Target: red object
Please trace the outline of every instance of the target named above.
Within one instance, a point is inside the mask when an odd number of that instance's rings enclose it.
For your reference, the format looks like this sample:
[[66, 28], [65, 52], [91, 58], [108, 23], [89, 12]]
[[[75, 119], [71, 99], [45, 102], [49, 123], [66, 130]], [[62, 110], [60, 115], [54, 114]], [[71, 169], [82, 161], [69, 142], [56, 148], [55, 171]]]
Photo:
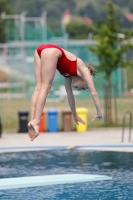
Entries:
[[89, 18], [85, 17], [80, 19], [82, 20], [82, 21], [87, 24], [92, 24], [94, 22]]
[[130, 21], [133, 21], [133, 14], [131, 13], [127, 13], [125, 14], [126, 18]]
[[44, 112], [42, 112], [41, 119], [40, 120], [39, 133], [41, 133], [45, 132], [44, 119]]
[[66, 10], [65, 8], [64, 15], [70, 15], [70, 11], [68, 8]]
[[55, 48], [60, 50], [62, 54], [62, 55], [58, 60], [57, 65], [57, 69], [60, 73], [62, 75], [67, 78], [71, 77], [72, 76], [77, 76], [77, 56], [76, 59], [73, 61], [69, 60], [66, 56], [62, 48], [58, 46], [51, 44], [46, 44], [42, 45], [37, 48], [37, 52], [40, 57], [41, 57], [41, 53], [43, 49], [51, 48]]

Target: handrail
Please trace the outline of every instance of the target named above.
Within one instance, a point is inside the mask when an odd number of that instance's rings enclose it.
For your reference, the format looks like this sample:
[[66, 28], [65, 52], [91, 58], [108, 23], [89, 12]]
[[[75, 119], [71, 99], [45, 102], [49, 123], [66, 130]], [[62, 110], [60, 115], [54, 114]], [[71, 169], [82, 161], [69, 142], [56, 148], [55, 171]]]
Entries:
[[131, 137], [132, 123], [132, 113], [129, 111], [125, 111], [123, 117], [122, 131], [122, 138], [121, 142], [123, 142], [124, 138], [124, 134], [125, 124], [125, 120], [126, 114], [129, 114], [130, 118], [130, 122], [129, 135], [129, 143], [131, 141]]

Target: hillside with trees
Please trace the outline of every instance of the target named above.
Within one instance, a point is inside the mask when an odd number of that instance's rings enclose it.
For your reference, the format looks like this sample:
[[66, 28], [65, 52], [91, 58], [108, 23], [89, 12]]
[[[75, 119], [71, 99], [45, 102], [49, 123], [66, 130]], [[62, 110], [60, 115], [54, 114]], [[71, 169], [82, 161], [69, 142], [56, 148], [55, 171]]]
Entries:
[[[105, 9], [105, 7], [108, 1], [106, 0], [99, 0], [101, 1], [95, 0], [69, 0], [65, 1], [61, 0], [24, 0], [0, 0], [0, 15], [4, 10], [8, 14], [19, 14], [26, 10], [26, 17], [40, 17], [43, 11], [47, 11], [47, 24], [50, 29], [55, 33], [56, 31], [57, 36], [60, 36], [60, 32], [58, 35], [58, 30], [61, 30], [62, 26], [62, 21], [65, 11], [69, 12], [70, 18], [69, 22], [66, 25], [66, 30], [70, 38], [77, 39], [85, 39], [88, 37], [88, 33], [92, 32], [94, 36], [97, 31], [96, 29], [101, 27], [101, 24], [103, 24], [107, 16]], [[133, 29], [133, 0], [113, 0], [114, 5], [118, 10], [117, 15], [117, 19], [120, 20], [120, 25], [121, 31], [127, 35], [128, 31]], [[5, 34], [5, 20], [0, 19], [0, 43], [5, 42], [6, 39]]]
[[[95, 0], [69, 0], [65, 1], [59, 0], [27, 0], [10, 0], [10, 4], [14, 9], [16, 13], [20, 13], [25, 10], [27, 11], [27, 16], [32, 16], [32, 17], [36, 16], [40, 16], [41, 13], [45, 10], [47, 11], [47, 15], [48, 23], [52, 25], [52, 26], [56, 25], [56, 26], [60, 24], [63, 13], [66, 8], [68, 8], [69, 9], [72, 16], [87, 17], [95, 21], [104, 19], [106, 17], [106, 13], [103, 7], [107, 4], [108, 0], [99, 0], [101, 1]], [[121, 19], [121, 25], [122, 27], [131, 28], [133, 27], [133, 21], [128, 16], [129, 12], [133, 14], [133, 1], [131, 0], [113, 0], [114, 5], [116, 5], [119, 9], [118, 19]]]

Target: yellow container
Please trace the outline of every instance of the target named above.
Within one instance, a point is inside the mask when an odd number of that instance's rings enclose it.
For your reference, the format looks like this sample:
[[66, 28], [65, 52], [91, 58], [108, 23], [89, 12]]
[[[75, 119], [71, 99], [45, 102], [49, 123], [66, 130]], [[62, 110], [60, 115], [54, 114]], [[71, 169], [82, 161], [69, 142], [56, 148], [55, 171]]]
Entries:
[[87, 131], [88, 125], [87, 120], [88, 110], [85, 108], [77, 108], [76, 110], [77, 114], [81, 119], [85, 121], [86, 124], [83, 124], [79, 122], [79, 125], [76, 125], [76, 128], [77, 132], [83, 132]]

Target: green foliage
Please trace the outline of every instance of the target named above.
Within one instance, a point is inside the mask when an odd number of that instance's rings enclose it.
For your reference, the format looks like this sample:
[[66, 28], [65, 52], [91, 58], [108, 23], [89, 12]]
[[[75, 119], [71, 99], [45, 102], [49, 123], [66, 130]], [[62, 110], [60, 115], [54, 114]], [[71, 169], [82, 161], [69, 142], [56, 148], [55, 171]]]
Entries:
[[[13, 12], [13, 8], [9, 5], [8, 0], [0, 0], [0, 16], [2, 12], [5, 11], [7, 15], [8, 14], [12, 14]], [[7, 41], [6, 40], [6, 33], [5, 20], [1, 19], [1, 16], [0, 18], [0, 43]]]
[[77, 39], [87, 39], [89, 33], [91, 32], [95, 33], [93, 32], [95, 31], [93, 26], [92, 25], [88, 25], [84, 23], [80, 22], [76, 22], [76, 23], [74, 22], [69, 23], [66, 27], [66, 31], [69, 35], [70, 38]]
[[127, 66], [127, 71], [128, 83], [128, 87], [129, 91], [131, 89], [133, 89], [133, 75], [132, 77], [133, 73], [133, 68]]
[[[59, 26], [61, 22], [61, 18], [65, 9], [69, 8], [70, 11], [72, 16], [75, 16], [88, 17], [95, 21], [103, 19], [105, 19], [106, 15], [105, 11], [103, 10], [103, 6], [107, 4], [107, 0], [99, 0], [101, 1], [95, 0], [81, 0], [70, 0], [65, 1], [61, 0], [30, 0], [9, 0], [11, 1], [10, 5], [12, 5], [16, 12], [16, 13], [20, 13], [19, 14], [25, 10], [27, 11], [27, 16], [37, 17], [41, 15], [41, 14], [45, 9], [48, 13], [47, 16], [48, 24], [56, 26]], [[123, 22], [123, 24], [122, 22], [123, 27], [132, 27], [132, 23], [126, 20], [126, 19], [124, 15], [125, 9], [124, 11], [125, 7], [127, 11], [131, 8], [132, 0], [113, 0], [113, 2], [121, 8], [121, 18]], [[78, 7], [79, 3], [80, 5], [79, 9]]]
[[99, 9], [98, 10], [95, 6], [94, 7], [92, 3], [88, 3], [87, 5], [79, 9], [79, 15], [83, 17], [88, 17], [92, 19], [94, 21], [98, 20], [100, 18], [105, 18], [106, 17], [106, 13], [101, 9], [103, 8]]
[[131, 2], [130, 3], [130, 7], [129, 8], [130, 12], [132, 12], [133, 14], [133, 1]]
[[[79, 7], [78, 14], [82, 17], [88, 17], [92, 19], [95, 22], [100, 20], [101, 21], [107, 17], [107, 15], [103, 8], [107, 3], [109, 1], [105, 0], [100, 0], [102, 1], [94, 1], [90, 3], [90, 2], [86, 5], [80, 8]], [[116, 6], [120, 8], [118, 13], [117, 14], [116, 18], [120, 20], [121, 22], [120, 26], [122, 27], [131, 28], [132, 28], [132, 22], [128, 20], [125, 16], [125, 10], [126, 8], [126, 12], [132, 12], [133, 8], [132, 4], [132, 0], [125, 1], [123, 0], [113, 0], [113, 1], [115, 5]]]
[[27, 12], [27, 16], [37, 17], [41, 15], [44, 10], [47, 11], [47, 20], [48, 24], [52, 25], [55, 27], [60, 25], [61, 24], [61, 20], [63, 13], [66, 8], [69, 8], [71, 13], [75, 14], [76, 4], [75, 0], [69, 0], [65, 1], [59, 0], [27, 0], [11, 0], [12, 7], [13, 6], [14, 6], [17, 13], [20, 13], [24, 11], [25, 9]]
[[0, 18], [0, 43], [7, 41], [6, 40], [5, 26], [5, 24], [4, 20], [1, 20]]
[[96, 33], [95, 39], [97, 42], [98, 43], [94, 46], [89, 46], [90, 49], [97, 55], [99, 60], [99, 64], [97, 67], [99, 71], [101, 71], [105, 72], [105, 78], [108, 80], [106, 81], [110, 81], [110, 78], [113, 71], [119, 67], [124, 67], [133, 65], [129, 58], [127, 61], [125, 57], [126, 56], [124, 56], [128, 49], [132, 48], [133, 50], [133, 46], [128, 41], [123, 38], [118, 37], [118, 33], [120, 33], [119, 27], [119, 23], [116, 19], [116, 14], [117, 12], [112, 2], [112, 0], [109, 0], [108, 4], [106, 8], [107, 15], [107, 19], [104, 24], [102, 24], [100, 29], [99, 29], [97, 35]]
[[127, 1], [123, 0], [113, 0], [114, 4], [116, 4], [121, 7], [127, 7], [128, 4], [129, 6], [132, 1], [133, 0], [125, 0]]
[[[9, 5], [9, 1], [7, 0], [0, 0], [0, 16], [3, 11], [4, 11], [8, 14], [12, 14], [13, 12], [13, 10], [11, 6]], [[6, 33], [5, 24], [5, 20], [1, 19], [1, 16], [0, 19], [0, 43], [2, 43], [6, 41], [6, 34], [5, 31]]]
[[[95, 23], [100, 27], [107, 15], [105, 11], [103, 10], [103, 6], [107, 4], [107, 0], [96, 1], [98, 0], [81, 0], [69, 0], [65, 1], [59, 0], [28, 0], [0, 0], [0, 15], [4, 10], [8, 14], [9, 14], [13, 13], [12, 8], [16, 14], [19, 14], [23, 12], [23, 11], [27, 11], [27, 16], [33, 17], [37, 17], [41, 16], [41, 15], [44, 10], [47, 11], [47, 22], [48, 26], [53, 27], [53, 29], [58, 31], [58, 27], [61, 27], [61, 20], [65, 9], [67, 8], [69, 9], [72, 16], [73, 17], [78, 17], [76, 16], [84, 17], [88, 17], [92, 19], [94, 21], [93, 26], [83, 27], [84, 32], [86, 33], [83, 33], [82, 28], [80, 32], [77, 27], [77, 33], [73, 33], [72, 29], [75, 29], [68, 26], [68, 30], [70, 28], [72, 32], [70, 35], [72, 39], [73, 38], [77, 39], [82, 39], [87, 38], [87, 35], [90, 31], [94, 34], [98, 32], [94, 29]], [[133, 7], [132, 4], [132, 0], [113, 0], [114, 4], [120, 7], [117, 18], [121, 20], [121, 27], [128, 28], [132, 29], [132, 23], [126, 19], [124, 15], [125, 10], [125, 8], [127, 12], [130, 11], [132, 12]], [[1, 17], [0, 20], [0, 42], [4, 42], [5, 40], [5, 20], [1, 20]], [[78, 31], [80, 35], [78, 37]], [[75, 28], [75, 26], [74, 22], [73, 24]], [[71, 35], [75, 35], [72, 37]]]

